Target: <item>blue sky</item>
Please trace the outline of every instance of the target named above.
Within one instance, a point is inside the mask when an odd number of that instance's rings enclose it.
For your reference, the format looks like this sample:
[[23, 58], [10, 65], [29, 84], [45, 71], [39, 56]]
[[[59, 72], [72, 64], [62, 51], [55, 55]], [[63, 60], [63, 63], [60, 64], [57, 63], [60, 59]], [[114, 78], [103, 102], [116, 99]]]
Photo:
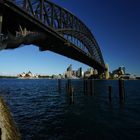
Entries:
[[[89, 28], [92, 32], [100, 46], [105, 62], [109, 64], [110, 70], [111, 71], [122, 65], [126, 67], [127, 72], [135, 74], [140, 75], [140, 42], [140, 0], [51, 0], [54, 2], [63, 7], [67, 9], [73, 13], [83, 21]], [[88, 66], [73, 60], [48, 51], [44, 52], [39, 52], [38, 48], [34, 46], [30, 45], [31, 46], [26, 46], [13, 50], [5, 50], [0, 52], [0, 73], [15, 74], [30, 70], [34, 73], [47, 74], [54, 74], [63, 73], [68, 65], [72, 63], [74, 70], [82, 66], [85, 71]]]

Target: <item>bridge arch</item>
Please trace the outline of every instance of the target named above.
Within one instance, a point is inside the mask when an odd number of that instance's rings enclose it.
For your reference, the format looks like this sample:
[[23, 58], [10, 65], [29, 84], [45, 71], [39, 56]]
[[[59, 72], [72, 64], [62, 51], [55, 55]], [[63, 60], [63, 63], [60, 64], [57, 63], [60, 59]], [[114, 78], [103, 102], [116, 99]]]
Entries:
[[[50, 46], [49, 49], [53, 51], [72, 58], [72, 57], [77, 60], [92, 66], [94, 65], [97, 69], [99, 69], [103, 71], [105, 70], [105, 66], [102, 54], [98, 44], [95, 38], [91, 32], [85, 24], [77, 17], [67, 10], [53, 3], [48, 0], [3, 0], [1, 3], [2, 7], [6, 8], [7, 9], [16, 15], [17, 13], [18, 17], [15, 21], [12, 21], [15, 26], [11, 32], [14, 33], [16, 29], [17, 29], [21, 26], [22, 27], [27, 29], [25, 30], [31, 30], [29, 34], [27, 36], [34, 36], [33, 32], [37, 32], [37, 35], [42, 33], [44, 34], [39, 36], [40, 40], [41, 38], [42, 43], [37, 42], [39, 41], [34, 40], [34, 42], [30, 42], [40, 46], [42, 50], [46, 50], [45, 43], [45, 38], [49, 37], [48, 41]], [[58, 46], [67, 46], [66, 48], [62, 47], [58, 48], [65, 50], [62, 52], [56, 48], [55, 44], [53, 44], [54, 40], [60, 45]], [[6, 10], [4, 12], [0, 9], [0, 13], [4, 14], [7, 19], [9, 20], [12, 18], [8, 16], [8, 13], [4, 13]], [[74, 52], [73, 56], [69, 56], [68, 52], [70, 49]], [[74, 43], [74, 41], [70, 41], [69, 37], [71, 37], [77, 41], [77, 44]], [[7, 27], [10, 26], [10, 23], [6, 23], [9, 21], [5, 21]], [[16, 49], [16, 47], [21, 44], [14, 44]], [[81, 53], [80, 55], [75, 51], [79, 51]], [[7, 32], [4, 28], [3, 31], [4, 33]], [[81, 57], [85, 56], [84, 60], [80, 60], [83, 58]], [[82, 44], [79, 48], [78, 44]], [[33, 24], [34, 28], [30, 25]], [[26, 35], [23, 35], [24, 39]], [[25, 41], [24, 41], [20, 43], [27, 42]], [[54, 37], [56, 39], [51, 39]], [[31, 43], [29, 42], [29, 40], [27, 44]], [[68, 46], [72, 46], [71, 48]], [[67, 36], [68, 38], [64, 37]], [[11, 29], [6, 29], [9, 30]], [[75, 56], [78, 55], [80, 56]], [[26, 38], [27, 41], [27, 37]]]

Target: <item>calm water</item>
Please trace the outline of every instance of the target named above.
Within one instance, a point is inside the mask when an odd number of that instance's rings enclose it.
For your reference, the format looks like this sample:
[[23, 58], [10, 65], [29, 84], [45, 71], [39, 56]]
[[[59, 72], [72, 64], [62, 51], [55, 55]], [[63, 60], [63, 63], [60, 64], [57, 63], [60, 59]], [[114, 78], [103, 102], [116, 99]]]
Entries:
[[[119, 100], [118, 85], [118, 81], [95, 81], [94, 84], [95, 92], [93, 96], [83, 93], [83, 82], [79, 80], [71, 81], [74, 88], [74, 104], [70, 104], [70, 99], [67, 93], [65, 88], [66, 82], [65, 80], [61, 82], [61, 91], [58, 91], [58, 84], [57, 80], [35, 79], [37, 80], [7, 79], [0, 79], [0, 96], [3, 96], [7, 103], [19, 128], [23, 140], [87, 140], [126, 140], [140, 140], [140, 81], [137, 80], [133, 81], [125, 81], [126, 93], [126, 99], [124, 104], [120, 104]], [[113, 89], [113, 97], [112, 102], [109, 102], [108, 97], [108, 86], [111, 85]]]

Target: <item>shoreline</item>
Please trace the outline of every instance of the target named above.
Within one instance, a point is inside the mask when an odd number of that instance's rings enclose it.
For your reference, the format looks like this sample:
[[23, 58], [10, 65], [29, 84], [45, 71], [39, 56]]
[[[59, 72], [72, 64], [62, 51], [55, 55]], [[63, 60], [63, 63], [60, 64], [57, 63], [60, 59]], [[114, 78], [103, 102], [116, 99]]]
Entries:
[[[69, 80], [66, 78], [62, 79], [48, 78], [42, 78], [44, 77], [36, 78], [22, 78], [11, 76], [0, 76], [0, 79], [19, 79], [23, 80], [21, 79], [26, 80], [31, 80], [42, 79], [55, 80]], [[78, 80], [102, 80], [111, 81], [120, 80], [118, 79], [83, 79], [85, 78], [81, 79], [83, 78], [79, 79]], [[139, 78], [137, 79], [138, 78], [134, 79], [121, 79], [124, 80], [140, 80]], [[70, 79], [72, 80], [76, 80], [78, 79]]]

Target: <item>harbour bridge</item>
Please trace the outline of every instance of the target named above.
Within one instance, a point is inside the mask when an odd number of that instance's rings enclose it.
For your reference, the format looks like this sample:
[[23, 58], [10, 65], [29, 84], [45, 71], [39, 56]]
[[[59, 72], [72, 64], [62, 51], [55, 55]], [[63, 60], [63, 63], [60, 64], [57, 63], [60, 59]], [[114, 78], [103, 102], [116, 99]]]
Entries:
[[88, 65], [96, 69], [97, 69], [98, 73], [102, 73], [106, 71], [105, 63], [104, 62], [101, 51], [97, 42], [95, 38], [91, 32], [85, 24], [77, 17], [67, 10], [53, 3], [48, 0], [0, 0], [0, 50], [5, 49], [13, 49], [18, 47], [22, 45], [22, 44], [26, 45], [33, 44], [39, 47], [40, 51], [44, 51], [48, 50], [62, 55], [73, 59]]

